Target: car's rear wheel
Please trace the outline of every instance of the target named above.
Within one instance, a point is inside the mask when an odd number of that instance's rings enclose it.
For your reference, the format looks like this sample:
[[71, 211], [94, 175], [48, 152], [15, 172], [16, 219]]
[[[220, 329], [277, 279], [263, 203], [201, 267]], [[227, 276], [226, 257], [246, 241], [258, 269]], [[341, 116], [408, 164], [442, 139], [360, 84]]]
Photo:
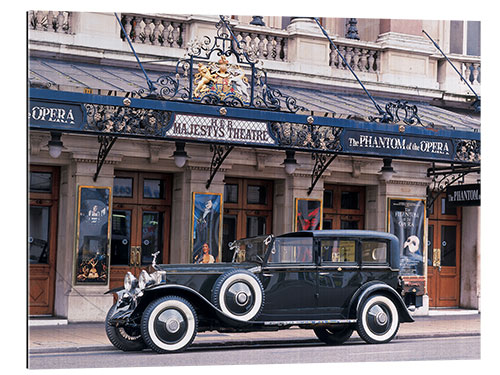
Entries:
[[234, 270], [221, 275], [215, 282], [212, 292], [212, 301], [216, 307], [220, 308], [224, 313], [234, 319], [248, 321], [257, 317], [260, 313], [264, 304], [264, 292], [263, 287], [259, 279], [253, 274], [245, 270]]
[[356, 327], [359, 335], [365, 342], [373, 344], [386, 343], [392, 340], [397, 333], [399, 328], [399, 315], [396, 307], [393, 301], [388, 297], [381, 295], [374, 295], [367, 298], [361, 305], [358, 311]]
[[159, 353], [179, 352], [185, 350], [193, 341], [197, 333], [198, 321], [195, 309], [188, 301], [183, 298], [175, 296], [166, 296], [158, 299], [150, 303], [144, 311], [141, 322], [141, 331], [145, 342], [150, 348]]
[[346, 325], [342, 325], [336, 326], [337, 325], [333, 325], [326, 327], [318, 327], [313, 329], [315, 334], [320, 340], [328, 345], [341, 345], [350, 338], [354, 330], [351, 326]]
[[105, 324], [105, 331], [108, 338], [111, 343], [117, 348], [123, 351], [139, 351], [143, 350], [146, 346], [142, 338], [141, 331], [139, 327], [124, 326], [118, 326], [110, 322], [111, 317], [112, 317], [116, 310], [116, 305], [113, 305], [108, 312], [106, 317]]

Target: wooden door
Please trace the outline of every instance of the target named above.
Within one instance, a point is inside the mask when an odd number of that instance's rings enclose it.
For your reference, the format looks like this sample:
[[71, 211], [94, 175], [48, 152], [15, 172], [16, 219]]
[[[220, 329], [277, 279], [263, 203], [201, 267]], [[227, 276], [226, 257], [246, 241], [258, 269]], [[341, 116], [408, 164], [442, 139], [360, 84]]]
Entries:
[[169, 255], [168, 251], [171, 205], [170, 196], [171, 192], [169, 176], [128, 172], [116, 172], [114, 187], [114, 200], [112, 216], [112, 232], [110, 266], [110, 289], [123, 285], [123, 280], [126, 273], [130, 272], [137, 277], [143, 269], [148, 269], [152, 262], [154, 253], [158, 251], [161, 253], [156, 257], [158, 263], [168, 263]]
[[229, 250], [228, 244], [234, 240], [249, 237], [271, 233], [272, 217], [272, 200], [273, 188], [272, 181], [260, 180], [228, 178], [225, 180], [224, 199], [222, 262], [231, 262], [233, 254]]
[[29, 195], [28, 236], [29, 258], [29, 284], [28, 291], [29, 299], [28, 303], [30, 315], [52, 315], [54, 306], [56, 262], [58, 205], [59, 183], [59, 171], [58, 167], [30, 166], [29, 175]]
[[428, 267], [427, 286], [429, 298], [429, 306], [434, 307], [457, 307], [459, 303], [460, 272], [461, 226], [459, 222], [453, 221], [438, 221], [430, 220], [428, 231], [429, 242], [428, 251]]
[[364, 229], [364, 213], [365, 188], [360, 186], [325, 185], [323, 201], [323, 229]]
[[429, 307], [455, 307], [459, 306], [460, 300], [460, 274], [461, 240], [461, 208], [447, 205], [445, 194], [441, 194], [434, 202], [429, 210], [428, 231], [428, 236], [427, 291], [429, 298]]

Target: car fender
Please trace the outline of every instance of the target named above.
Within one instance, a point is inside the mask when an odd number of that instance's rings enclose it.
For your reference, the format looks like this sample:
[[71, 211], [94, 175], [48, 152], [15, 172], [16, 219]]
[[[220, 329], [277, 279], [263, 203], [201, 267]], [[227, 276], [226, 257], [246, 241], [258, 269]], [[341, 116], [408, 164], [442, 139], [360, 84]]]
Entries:
[[218, 308], [210, 301], [197, 291], [189, 287], [181, 285], [171, 284], [173, 285], [160, 285], [151, 287], [143, 290], [143, 295], [139, 304], [143, 309], [154, 299], [167, 295], [176, 295], [185, 298], [195, 305], [202, 309], [210, 310], [214, 312], [219, 319], [232, 326], [236, 326], [240, 327], [254, 324], [257, 322], [237, 320], [226, 314]]
[[401, 322], [414, 322], [414, 320], [411, 316], [403, 300], [394, 288], [380, 281], [374, 281], [366, 284], [359, 288], [350, 300], [348, 312], [350, 317], [354, 317], [363, 301], [367, 299], [371, 295], [375, 293], [381, 293], [391, 298], [394, 302], [398, 310]]

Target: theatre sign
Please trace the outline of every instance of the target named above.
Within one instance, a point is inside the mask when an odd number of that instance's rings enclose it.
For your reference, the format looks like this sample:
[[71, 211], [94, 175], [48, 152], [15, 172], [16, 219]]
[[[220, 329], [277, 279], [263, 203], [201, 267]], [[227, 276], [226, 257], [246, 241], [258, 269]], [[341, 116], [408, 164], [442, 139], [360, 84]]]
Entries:
[[478, 165], [480, 161], [480, 133], [444, 130], [428, 130], [422, 127], [408, 126], [404, 132], [396, 125], [322, 117], [315, 117], [298, 114], [211, 105], [196, 105], [175, 101], [138, 99], [71, 93], [42, 89], [30, 89], [30, 100], [28, 108], [28, 120], [30, 128], [56, 131], [93, 133], [99, 135], [141, 137], [179, 141], [208, 143], [296, 150], [302, 151], [434, 161]]

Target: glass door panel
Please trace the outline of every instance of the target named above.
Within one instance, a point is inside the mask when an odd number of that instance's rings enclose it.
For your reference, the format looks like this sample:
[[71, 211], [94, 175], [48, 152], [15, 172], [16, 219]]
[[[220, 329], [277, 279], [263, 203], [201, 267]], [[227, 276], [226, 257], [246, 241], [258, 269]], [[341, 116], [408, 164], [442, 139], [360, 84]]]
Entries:
[[131, 235], [132, 210], [113, 210], [112, 217], [112, 227], [111, 250], [111, 254], [110, 265], [129, 265], [130, 259]]
[[50, 207], [38, 206], [30, 206], [29, 215], [28, 241], [29, 245], [29, 260], [30, 264], [47, 264], [49, 257], [49, 243], [50, 211]]
[[246, 226], [247, 230], [246, 237], [252, 237], [260, 235], [266, 234], [266, 225], [267, 217], [265, 216], [247, 216], [247, 224]]
[[441, 267], [456, 267], [456, 252], [457, 244], [456, 237], [457, 239], [456, 231], [457, 227], [455, 225], [451, 226], [443, 225], [441, 228]]
[[140, 265], [144, 266], [152, 264], [153, 254], [159, 251], [160, 253], [157, 257], [158, 260], [162, 259], [163, 239], [163, 212], [143, 211], [142, 216], [142, 232], [140, 261]]

